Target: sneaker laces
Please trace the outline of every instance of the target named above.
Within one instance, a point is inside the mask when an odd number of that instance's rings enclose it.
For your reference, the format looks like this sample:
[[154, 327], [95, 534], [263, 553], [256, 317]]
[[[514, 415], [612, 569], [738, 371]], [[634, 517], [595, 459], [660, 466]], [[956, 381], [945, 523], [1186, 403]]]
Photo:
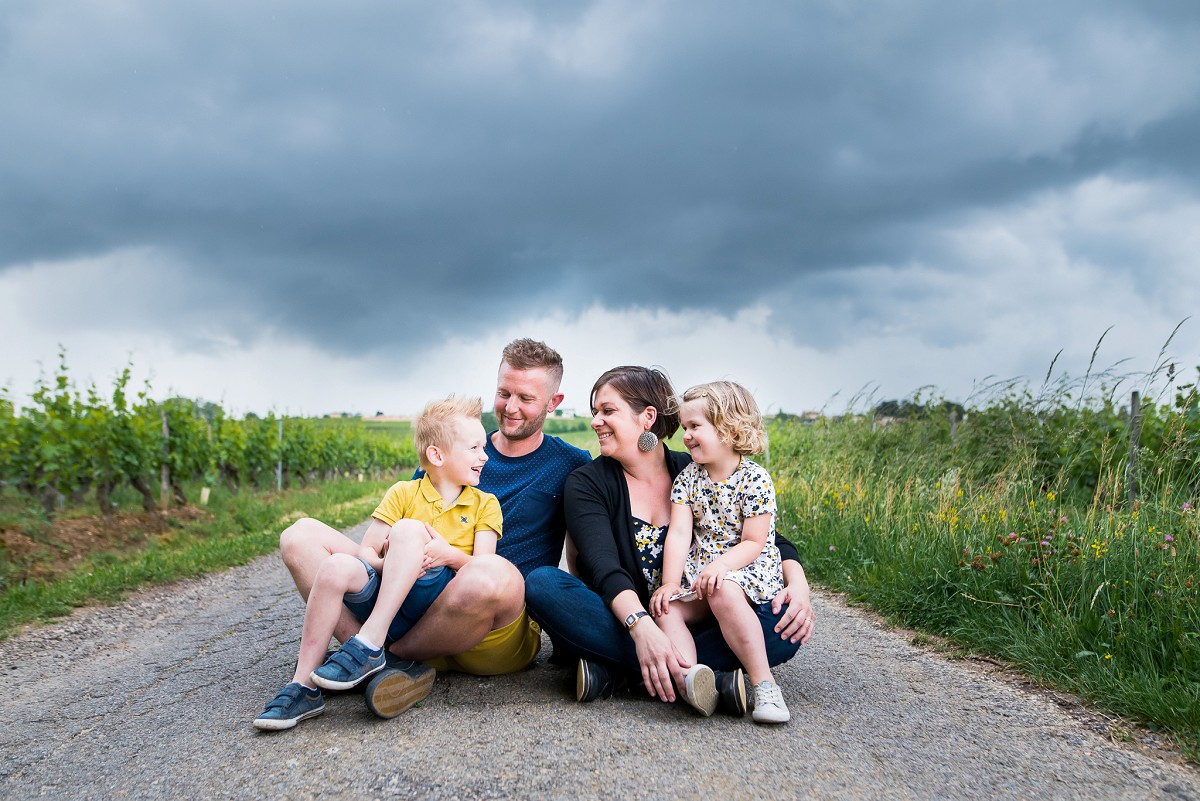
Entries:
[[764, 682], [755, 687], [756, 705], [761, 706], [775, 705], [776, 706], [783, 706], [782, 690], [779, 686], [769, 682]]

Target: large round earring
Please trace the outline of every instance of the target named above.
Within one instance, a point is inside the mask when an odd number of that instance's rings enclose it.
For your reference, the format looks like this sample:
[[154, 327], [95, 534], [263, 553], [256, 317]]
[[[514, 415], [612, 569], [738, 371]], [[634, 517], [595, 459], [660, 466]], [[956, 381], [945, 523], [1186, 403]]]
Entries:
[[638, 438], [637, 443], [638, 449], [642, 452], [651, 452], [657, 445], [660, 439], [652, 431], [646, 430]]

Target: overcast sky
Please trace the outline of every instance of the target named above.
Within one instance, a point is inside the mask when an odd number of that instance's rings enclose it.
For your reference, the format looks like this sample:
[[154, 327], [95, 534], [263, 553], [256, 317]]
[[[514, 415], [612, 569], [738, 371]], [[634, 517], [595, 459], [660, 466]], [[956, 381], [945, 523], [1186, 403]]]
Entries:
[[[1096, 366], [1130, 374], [1152, 371], [1172, 330], [1200, 307], [1200, 6], [1195, 1], [958, 3], [915, 0], [537, 2], [232, 0], [4, 0], [0, 23], [0, 382], [19, 403], [63, 346], [74, 378], [106, 388], [128, 362], [159, 398], [173, 393], [220, 402], [233, 413], [409, 412], [450, 391], [491, 396], [500, 347], [517, 335], [545, 339], [565, 355], [567, 406], [584, 412], [593, 378], [617, 363], [662, 365], [681, 388], [718, 377], [742, 381], [768, 410], [844, 409], [853, 397], [904, 398], [919, 389], [960, 400], [995, 378], [1041, 380], [1060, 349], [1055, 371], [1081, 377], [1102, 334]], [[1200, 361], [1200, 317], [1185, 322], [1166, 350], [1188, 377]]]

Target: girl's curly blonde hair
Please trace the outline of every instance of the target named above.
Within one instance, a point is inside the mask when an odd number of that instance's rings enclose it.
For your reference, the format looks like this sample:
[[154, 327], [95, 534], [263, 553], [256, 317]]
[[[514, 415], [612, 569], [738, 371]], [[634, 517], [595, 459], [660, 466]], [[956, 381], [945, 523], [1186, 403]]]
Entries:
[[713, 425], [721, 441], [727, 444], [739, 455], [750, 455], [764, 452], [766, 445], [766, 436], [760, 411], [752, 395], [742, 385], [729, 381], [715, 381], [691, 387], [681, 395], [681, 404], [694, 401], [703, 401], [705, 415]]

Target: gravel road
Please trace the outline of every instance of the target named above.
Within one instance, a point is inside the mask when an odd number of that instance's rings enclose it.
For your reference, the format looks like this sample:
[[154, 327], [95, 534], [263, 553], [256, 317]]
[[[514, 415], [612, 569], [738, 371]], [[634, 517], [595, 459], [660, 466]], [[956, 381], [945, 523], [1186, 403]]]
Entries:
[[445, 673], [422, 705], [389, 722], [373, 718], [355, 692], [330, 697], [325, 714], [287, 733], [258, 733], [249, 722], [292, 671], [303, 610], [277, 555], [227, 572], [139, 593], [118, 607], [82, 610], [54, 626], [33, 629], [0, 643], [0, 798], [228, 799], [260, 797], [374, 799], [785, 799], [1200, 799], [1200, 771], [1139, 742], [1115, 744], [1049, 696], [967, 663], [949, 661], [910, 645], [906, 638], [826, 595], [816, 597], [818, 637], [777, 674], [794, 717], [788, 726], [766, 727], [726, 717], [703, 718], [634, 694], [583, 706], [566, 691], [573, 673], [547, 664], [547, 641], [533, 669], [493, 679]]

